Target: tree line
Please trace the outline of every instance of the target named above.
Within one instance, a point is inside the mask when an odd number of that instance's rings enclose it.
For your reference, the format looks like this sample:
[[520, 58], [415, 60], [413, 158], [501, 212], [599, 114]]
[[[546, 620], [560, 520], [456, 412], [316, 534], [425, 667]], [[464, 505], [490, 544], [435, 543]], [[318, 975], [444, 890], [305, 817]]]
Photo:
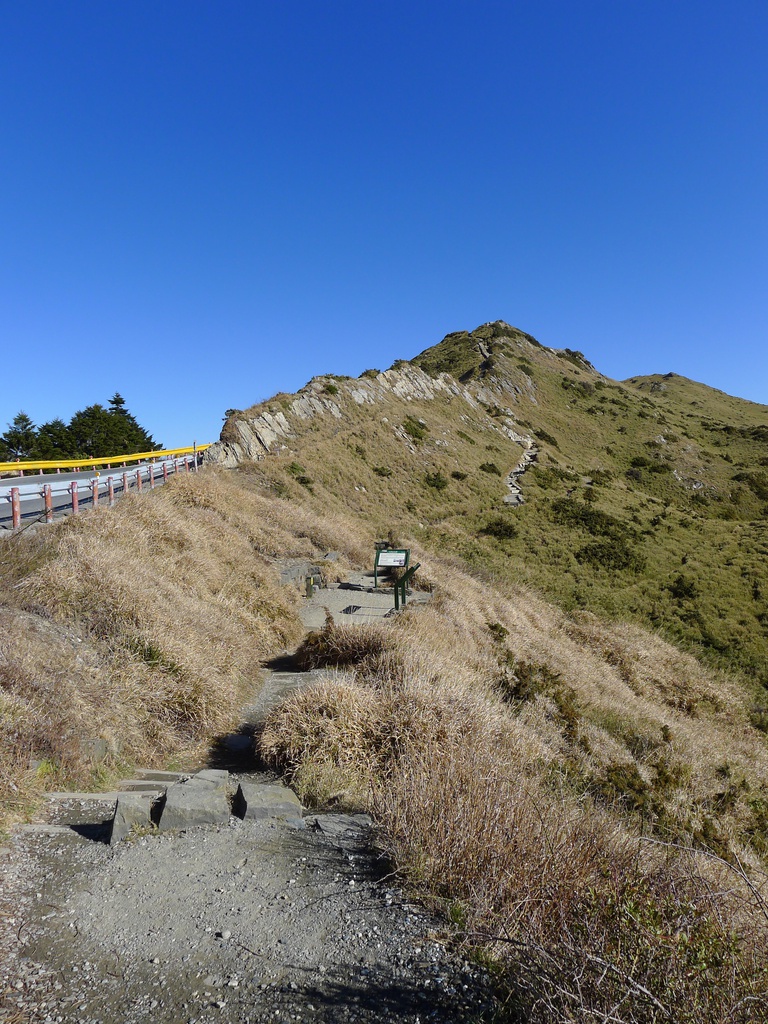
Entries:
[[39, 426], [35, 425], [27, 414], [20, 410], [0, 438], [0, 461], [28, 460], [44, 460], [96, 458], [158, 450], [162, 448], [127, 409], [123, 398], [117, 391], [109, 401], [108, 409], [100, 404], [94, 404], [76, 412], [67, 424], [60, 418], [55, 418]]

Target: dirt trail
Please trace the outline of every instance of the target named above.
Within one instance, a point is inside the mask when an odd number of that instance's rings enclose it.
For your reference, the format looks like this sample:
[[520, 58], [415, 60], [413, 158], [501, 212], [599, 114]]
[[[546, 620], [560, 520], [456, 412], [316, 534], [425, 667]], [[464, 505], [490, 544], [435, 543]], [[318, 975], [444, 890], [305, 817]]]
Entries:
[[[69, 827], [78, 810], [57, 802], [46, 823], [19, 829], [0, 861], [0, 994], [0, 1021], [34, 1021], [52, 1024], [259, 1024], [301, 1021], [336, 1022], [449, 1022], [490, 1020], [493, 1014], [487, 976], [445, 946], [445, 924], [405, 899], [386, 861], [376, 852], [374, 827], [365, 815], [318, 814], [305, 816], [302, 830], [276, 820], [250, 821], [232, 817], [226, 825], [193, 827], [178, 833], [152, 833], [110, 846], [101, 840], [99, 805], [91, 805], [92, 821]], [[311, 681], [310, 674], [295, 674], [288, 659], [274, 666], [259, 697], [244, 710], [242, 732], [221, 743], [211, 764], [262, 781], [248, 740], [268, 710], [288, 690]], [[321, 608], [329, 592], [322, 591], [312, 601]], [[378, 595], [367, 595], [362, 604], [369, 607]]]

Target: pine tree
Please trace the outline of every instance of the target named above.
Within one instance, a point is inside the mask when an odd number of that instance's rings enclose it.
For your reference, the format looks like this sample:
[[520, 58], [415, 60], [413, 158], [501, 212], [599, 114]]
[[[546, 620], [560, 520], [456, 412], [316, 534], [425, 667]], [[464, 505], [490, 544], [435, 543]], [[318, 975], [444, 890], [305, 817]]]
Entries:
[[71, 433], [68, 427], [61, 418], [56, 418], [42, 425], [38, 429], [33, 451], [33, 458], [43, 460], [52, 460], [73, 457], [74, 450]]
[[7, 461], [14, 459], [27, 459], [32, 457], [36, 438], [36, 429], [32, 419], [21, 410], [15, 417], [4, 434], [0, 436], [0, 444]]

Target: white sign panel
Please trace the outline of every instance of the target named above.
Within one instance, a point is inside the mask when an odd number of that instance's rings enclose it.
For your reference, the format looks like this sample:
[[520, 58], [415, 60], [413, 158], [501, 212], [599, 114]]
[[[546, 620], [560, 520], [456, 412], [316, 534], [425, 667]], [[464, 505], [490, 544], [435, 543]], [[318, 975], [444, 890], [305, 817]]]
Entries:
[[407, 558], [407, 552], [403, 550], [381, 550], [378, 556], [378, 567], [405, 567]]

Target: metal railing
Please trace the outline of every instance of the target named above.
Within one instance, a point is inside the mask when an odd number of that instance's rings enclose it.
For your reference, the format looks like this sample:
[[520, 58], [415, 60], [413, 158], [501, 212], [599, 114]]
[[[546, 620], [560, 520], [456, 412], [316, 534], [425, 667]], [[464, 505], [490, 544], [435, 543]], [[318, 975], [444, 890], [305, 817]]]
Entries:
[[[195, 472], [199, 465], [199, 448], [188, 450], [195, 455], [186, 454], [182, 457], [167, 458], [115, 474], [104, 476], [97, 471], [94, 477], [69, 480], [58, 480], [54, 476], [50, 482], [41, 485], [38, 478], [6, 488], [7, 494], [0, 494], [0, 502], [9, 500], [11, 507], [10, 523], [14, 531], [20, 529], [23, 521], [52, 523], [55, 515], [77, 514], [83, 505], [94, 509], [104, 502], [111, 508], [117, 499], [132, 491], [141, 493], [146, 487], [151, 490], [167, 481], [170, 475], [180, 472]], [[25, 513], [22, 508], [22, 497], [32, 500], [33, 508]], [[8, 518], [0, 514], [0, 522]]]
[[52, 460], [17, 460], [9, 462], [0, 462], [0, 473], [16, 473], [23, 477], [26, 472], [38, 471], [40, 475], [47, 471], [54, 471], [84, 469], [90, 468], [96, 471], [97, 467], [104, 466], [108, 468], [125, 466], [130, 463], [141, 462], [168, 457], [187, 455], [196, 456], [210, 447], [210, 443], [200, 444], [194, 442], [192, 446], [149, 452], [109, 456], [102, 458], [91, 458]]

